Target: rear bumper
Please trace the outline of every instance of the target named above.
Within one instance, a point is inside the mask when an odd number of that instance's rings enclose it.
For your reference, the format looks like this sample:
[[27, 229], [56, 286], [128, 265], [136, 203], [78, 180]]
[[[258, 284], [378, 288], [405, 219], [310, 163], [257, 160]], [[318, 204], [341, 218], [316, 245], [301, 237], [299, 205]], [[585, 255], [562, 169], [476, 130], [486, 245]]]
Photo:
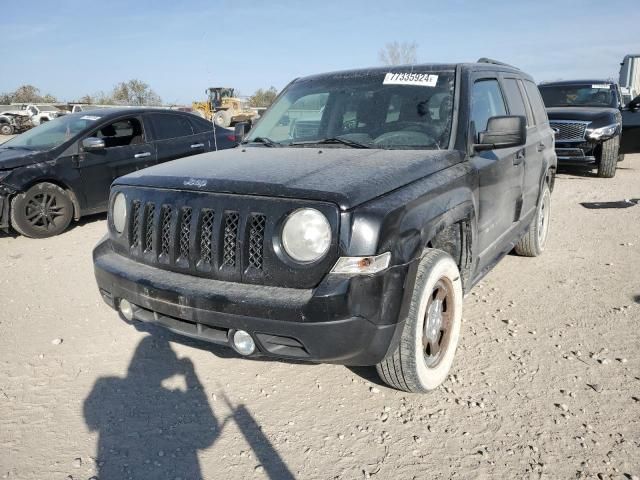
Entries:
[[379, 274], [365, 277], [327, 277], [316, 289], [297, 289], [259, 286], [208, 279], [167, 271], [141, 264], [113, 252], [107, 240], [103, 240], [94, 251], [94, 266], [96, 278], [102, 297], [112, 308], [117, 309], [121, 299], [127, 299], [134, 307], [135, 319], [160, 325], [177, 333], [223, 345], [229, 345], [229, 336], [237, 329], [248, 331], [256, 343], [257, 355], [350, 365], [374, 365], [382, 360], [402, 329], [402, 321], [398, 323], [408, 265], [393, 267]]

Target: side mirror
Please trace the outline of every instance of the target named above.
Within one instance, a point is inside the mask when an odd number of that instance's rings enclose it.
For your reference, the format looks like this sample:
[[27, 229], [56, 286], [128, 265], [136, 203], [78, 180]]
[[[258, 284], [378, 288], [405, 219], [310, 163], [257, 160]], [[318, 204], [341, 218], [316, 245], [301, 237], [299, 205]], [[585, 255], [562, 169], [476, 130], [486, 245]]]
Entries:
[[237, 143], [240, 143], [244, 138], [251, 128], [251, 124], [248, 122], [240, 122], [235, 124], [234, 131], [234, 135]]
[[96, 151], [105, 149], [105, 142], [103, 139], [95, 137], [88, 137], [83, 140], [82, 143], [83, 150], [88, 151]]
[[633, 112], [640, 110], [640, 95], [632, 99], [628, 104], [628, 109]]
[[474, 149], [479, 151], [513, 147], [524, 145], [526, 142], [526, 120], [524, 116], [496, 116], [489, 118], [487, 125], [487, 130], [479, 134], [479, 143], [474, 144]]

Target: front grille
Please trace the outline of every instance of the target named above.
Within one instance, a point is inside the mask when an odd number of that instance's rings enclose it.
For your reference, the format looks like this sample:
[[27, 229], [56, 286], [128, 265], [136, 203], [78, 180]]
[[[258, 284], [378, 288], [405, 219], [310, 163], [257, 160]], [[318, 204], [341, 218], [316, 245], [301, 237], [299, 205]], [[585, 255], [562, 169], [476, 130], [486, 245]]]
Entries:
[[555, 138], [556, 142], [571, 141], [583, 141], [585, 138], [585, 134], [586, 128], [589, 122], [569, 121], [550, 121], [550, 124], [555, 133]]
[[266, 217], [263, 215], [255, 214], [251, 216], [249, 231], [249, 246], [248, 253], [250, 266], [251, 266], [257, 269], [262, 269], [263, 265], [263, 256], [264, 234], [266, 223]]
[[236, 265], [237, 249], [237, 241], [239, 222], [239, 216], [237, 212], [227, 212], [225, 215], [224, 236], [224, 240], [222, 261], [222, 265], [233, 267]]
[[[179, 192], [159, 189], [128, 187], [118, 187], [127, 196], [130, 213], [124, 235], [111, 231], [111, 240], [115, 251], [137, 262], [168, 271], [221, 281], [302, 289], [314, 288], [337, 261], [338, 253], [337, 241], [339, 220], [338, 208], [334, 204], [307, 200], [185, 191]], [[279, 239], [282, 222], [292, 212], [303, 207], [316, 208], [329, 219], [332, 229], [332, 248], [325, 258], [316, 264], [294, 267], [283, 251]]]
[[146, 253], [153, 252], [154, 216], [155, 214], [155, 205], [152, 203], [148, 203], [145, 208], [144, 235], [144, 252]]

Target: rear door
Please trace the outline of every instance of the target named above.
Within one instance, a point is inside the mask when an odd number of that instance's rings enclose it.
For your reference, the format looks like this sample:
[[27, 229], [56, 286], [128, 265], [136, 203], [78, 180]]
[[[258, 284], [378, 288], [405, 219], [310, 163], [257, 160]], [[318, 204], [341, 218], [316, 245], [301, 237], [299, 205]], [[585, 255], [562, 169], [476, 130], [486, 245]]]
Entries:
[[153, 130], [157, 156], [157, 162], [160, 163], [180, 158], [205, 152], [209, 149], [209, 143], [206, 134], [199, 133], [195, 133], [192, 125], [187, 116], [175, 113], [149, 113], [145, 116], [150, 123]]
[[[636, 153], [640, 153], [640, 109], [633, 109], [627, 106], [622, 109], [622, 133], [620, 149], [620, 153], [627, 154]], [[636, 99], [632, 100], [631, 104], [640, 104], [640, 97], [636, 97]]]
[[81, 140], [77, 164], [80, 176], [82, 192], [86, 199], [88, 209], [99, 211], [106, 209], [110, 186], [114, 179], [137, 170], [153, 165], [155, 161], [155, 151], [139, 116], [127, 116], [104, 124], [91, 132], [83, 138], [94, 137], [102, 138], [105, 143], [105, 149], [96, 151], [83, 151]]
[[[470, 160], [478, 170], [479, 180], [479, 194], [478, 223], [479, 269], [484, 268], [501, 254], [509, 232], [519, 219], [523, 200], [524, 164], [525, 148], [519, 147], [479, 151]], [[507, 115], [507, 107], [497, 76], [493, 77], [484, 75], [475, 79], [472, 85], [470, 126], [475, 128], [476, 136], [474, 143], [478, 141], [477, 134], [485, 130], [490, 117]]]

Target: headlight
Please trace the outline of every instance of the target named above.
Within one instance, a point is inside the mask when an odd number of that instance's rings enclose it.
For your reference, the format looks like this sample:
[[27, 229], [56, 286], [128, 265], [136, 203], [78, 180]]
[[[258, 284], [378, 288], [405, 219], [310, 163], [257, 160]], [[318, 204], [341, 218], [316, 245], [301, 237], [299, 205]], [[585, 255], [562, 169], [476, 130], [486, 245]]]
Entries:
[[114, 227], [117, 232], [121, 234], [124, 230], [126, 225], [127, 217], [127, 208], [125, 195], [122, 193], [118, 193], [115, 197], [112, 208], [112, 219]]
[[285, 222], [282, 232], [282, 243], [285, 251], [291, 258], [299, 262], [311, 262], [316, 261], [325, 256], [329, 249], [331, 241], [331, 228], [327, 218], [318, 210], [307, 208], [297, 210], [290, 215]]
[[607, 139], [614, 136], [617, 133], [618, 125], [614, 124], [603, 127], [593, 129], [589, 128], [586, 131], [586, 137], [592, 140], [596, 140]]

